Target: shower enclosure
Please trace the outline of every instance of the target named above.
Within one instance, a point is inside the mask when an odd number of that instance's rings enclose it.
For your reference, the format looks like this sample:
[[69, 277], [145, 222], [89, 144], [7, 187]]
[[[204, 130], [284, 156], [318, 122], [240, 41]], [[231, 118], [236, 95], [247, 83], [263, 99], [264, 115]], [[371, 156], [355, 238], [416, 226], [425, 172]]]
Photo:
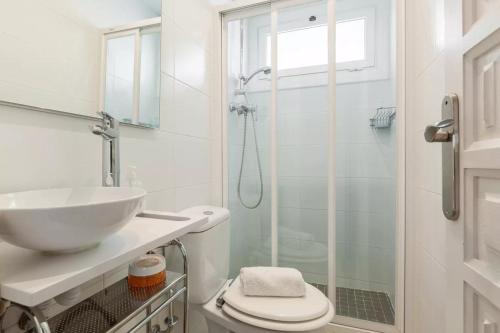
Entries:
[[231, 211], [232, 217], [230, 274], [235, 277], [243, 266], [285, 266], [299, 269], [307, 282], [322, 290], [336, 306], [335, 323], [384, 332], [392, 332], [397, 329], [398, 301], [401, 291], [397, 283], [397, 204], [397, 129], [396, 84], [395, 3], [391, 0], [283, 0], [242, 8], [235, 4], [222, 13], [222, 64], [223, 98], [222, 113], [225, 135], [223, 161], [225, 184], [223, 191], [224, 203]]

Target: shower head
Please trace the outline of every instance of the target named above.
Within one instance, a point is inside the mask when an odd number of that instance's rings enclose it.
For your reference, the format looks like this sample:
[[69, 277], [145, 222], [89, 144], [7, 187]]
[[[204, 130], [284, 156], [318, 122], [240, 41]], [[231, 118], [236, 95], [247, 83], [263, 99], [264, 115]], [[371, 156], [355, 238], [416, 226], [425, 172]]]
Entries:
[[251, 74], [247, 77], [246, 77], [242, 75], [240, 77], [241, 82], [242, 80], [243, 85], [247, 85], [251, 80], [254, 77], [261, 72], [267, 75], [269, 75], [271, 72], [271, 67], [266, 66], [258, 69]]

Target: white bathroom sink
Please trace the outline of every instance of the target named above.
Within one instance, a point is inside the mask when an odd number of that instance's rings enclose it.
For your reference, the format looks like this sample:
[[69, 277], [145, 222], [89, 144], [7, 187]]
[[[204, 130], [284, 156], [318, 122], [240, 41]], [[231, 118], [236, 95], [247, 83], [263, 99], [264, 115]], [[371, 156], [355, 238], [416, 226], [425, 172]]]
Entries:
[[131, 220], [141, 209], [146, 193], [143, 189], [127, 187], [89, 187], [85, 188], [74, 188], [39, 190], [6, 194], [0, 195], [0, 238], [7, 242], [20, 247], [47, 252], [77, 252], [97, 245], [106, 237], [116, 232]]

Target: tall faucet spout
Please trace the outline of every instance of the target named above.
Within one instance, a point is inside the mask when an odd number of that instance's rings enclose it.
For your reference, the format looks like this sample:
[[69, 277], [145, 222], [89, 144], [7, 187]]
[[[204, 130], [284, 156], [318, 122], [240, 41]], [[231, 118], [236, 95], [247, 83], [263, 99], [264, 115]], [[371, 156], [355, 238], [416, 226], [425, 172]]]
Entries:
[[108, 114], [103, 112], [99, 113], [102, 117], [102, 124], [95, 124], [90, 128], [93, 134], [101, 136], [103, 140], [102, 147], [102, 186], [113, 186], [117, 187], [120, 186], [120, 158], [119, 135], [119, 121]]

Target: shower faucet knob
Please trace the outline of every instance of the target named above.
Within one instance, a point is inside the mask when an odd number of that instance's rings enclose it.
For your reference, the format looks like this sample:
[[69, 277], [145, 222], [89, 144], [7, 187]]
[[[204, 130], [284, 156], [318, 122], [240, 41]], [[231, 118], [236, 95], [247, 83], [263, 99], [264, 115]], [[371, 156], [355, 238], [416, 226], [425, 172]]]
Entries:
[[232, 112], [237, 112], [238, 115], [245, 114], [246, 116], [249, 112], [253, 113], [256, 111], [256, 107], [253, 105], [249, 105], [237, 103], [230, 103], [229, 106], [229, 111]]
[[229, 108], [230, 112], [234, 112], [238, 110], [238, 108], [237, 104], [233, 103], [232, 102], [229, 106]]

